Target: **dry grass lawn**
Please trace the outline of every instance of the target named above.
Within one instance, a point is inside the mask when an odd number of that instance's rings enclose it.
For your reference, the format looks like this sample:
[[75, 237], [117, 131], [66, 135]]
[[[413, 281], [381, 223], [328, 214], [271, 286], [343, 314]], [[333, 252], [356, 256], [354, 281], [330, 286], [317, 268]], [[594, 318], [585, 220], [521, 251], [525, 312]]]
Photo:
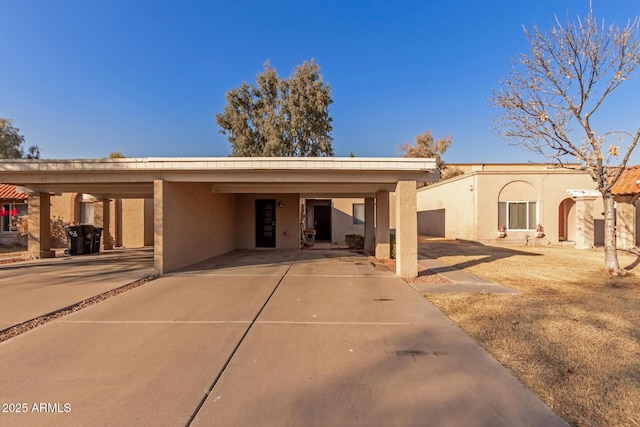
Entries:
[[628, 277], [613, 278], [600, 271], [605, 257], [601, 249], [583, 251], [567, 247], [534, 246], [494, 247], [471, 242], [420, 239], [420, 253], [471, 273], [522, 291], [519, 295], [475, 294], [428, 294], [427, 298], [445, 313], [505, 366], [557, 413], [574, 426], [640, 426], [640, 257], [619, 251], [620, 264], [635, 274]]

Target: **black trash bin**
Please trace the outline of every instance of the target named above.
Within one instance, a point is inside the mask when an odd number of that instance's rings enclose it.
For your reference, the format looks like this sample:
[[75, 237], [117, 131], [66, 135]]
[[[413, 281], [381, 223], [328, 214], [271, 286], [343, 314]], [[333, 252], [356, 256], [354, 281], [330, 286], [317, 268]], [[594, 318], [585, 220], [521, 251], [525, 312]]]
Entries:
[[65, 232], [67, 236], [68, 250], [70, 255], [81, 255], [85, 253], [85, 239], [84, 230], [83, 226], [65, 226]]
[[94, 229], [95, 229], [93, 225], [83, 225], [82, 228], [83, 228], [84, 236], [84, 254], [91, 254], [93, 251], [93, 241]]
[[103, 228], [99, 227], [94, 227], [94, 229], [92, 241], [92, 253], [99, 253], [100, 251], [101, 236], [103, 231]]

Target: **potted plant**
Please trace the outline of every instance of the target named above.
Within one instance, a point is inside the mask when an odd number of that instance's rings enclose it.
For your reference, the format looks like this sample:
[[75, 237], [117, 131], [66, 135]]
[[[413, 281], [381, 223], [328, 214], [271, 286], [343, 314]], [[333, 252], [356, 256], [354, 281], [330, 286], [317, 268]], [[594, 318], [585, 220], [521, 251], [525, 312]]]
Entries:
[[544, 230], [542, 225], [540, 224], [538, 224], [536, 230], [536, 238], [540, 238], [544, 237]]
[[506, 232], [506, 228], [504, 224], [499, 224], [498, 229], [498, 236], [499, 238], [503, 238], [506, 237], [507, 233]]

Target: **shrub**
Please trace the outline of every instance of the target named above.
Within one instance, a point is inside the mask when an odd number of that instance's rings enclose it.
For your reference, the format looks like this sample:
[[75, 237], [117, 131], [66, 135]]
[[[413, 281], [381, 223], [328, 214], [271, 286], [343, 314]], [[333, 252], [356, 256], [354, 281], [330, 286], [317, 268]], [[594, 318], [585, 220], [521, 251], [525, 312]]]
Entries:
[[[66, 246], [66, 234], [64, 227], [70, 225], [60, 217], [56, 218], [51, 218], [50, 223], [50, 229], [51, 247], [57, 247]], [[28, 215], [25, 215], [18, 218], [16, 222], [16, 227], [21, 237], [28, 237]]]
[[364, 237], [363, 235], [355, 234], [350, 234], [345, 236], [345, 241], [347, 245], [348, 245], [350, 249], [363, 249], [364, 247]]

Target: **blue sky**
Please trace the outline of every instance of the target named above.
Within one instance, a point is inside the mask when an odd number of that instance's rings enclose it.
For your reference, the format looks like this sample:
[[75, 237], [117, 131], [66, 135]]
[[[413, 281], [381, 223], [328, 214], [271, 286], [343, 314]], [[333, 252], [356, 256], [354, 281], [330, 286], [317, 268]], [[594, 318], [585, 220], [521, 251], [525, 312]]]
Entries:
[[[551, 27], [556, 13], [563, 20], [587, 13], [589, 0], [345, 1], [138, 1], [0, 0], [2, 53], [0, 57], [0, 116], [12, 119], [29, 145], [40, 145], [43, 158], [101, 158], [118, 149], [130, 157], [199, 156], [227, 156], [231, 150], [225, 136], [220, 133], [213, 116], [224, 109], [225, 91], [253, 81], [267, 59], [281, 76], [288, 76], [296, 65], [314, 57], [332, 90], [333, 144], [336, 156], [398, 156], [397, 146], [430, 128], [435, 137], [453, 136], [453, 144], [443, 159], [451, 163], [542, 161], [528, 152], [507, 145], [495, 132], [492, 119], [497, 112], [486, 99], [508, 72], [511, 58], [528, 48], [521, 26]], [[628, 81], [601, 117], [603, 130], [623, 129], [635, 132], [640, 125], [640, 80]], [[592, 0], [596, 16], [622, 25], [640, 12], [639, 0]], [[636, 153], [631, 163], [640, 163], [640, 153]]]

